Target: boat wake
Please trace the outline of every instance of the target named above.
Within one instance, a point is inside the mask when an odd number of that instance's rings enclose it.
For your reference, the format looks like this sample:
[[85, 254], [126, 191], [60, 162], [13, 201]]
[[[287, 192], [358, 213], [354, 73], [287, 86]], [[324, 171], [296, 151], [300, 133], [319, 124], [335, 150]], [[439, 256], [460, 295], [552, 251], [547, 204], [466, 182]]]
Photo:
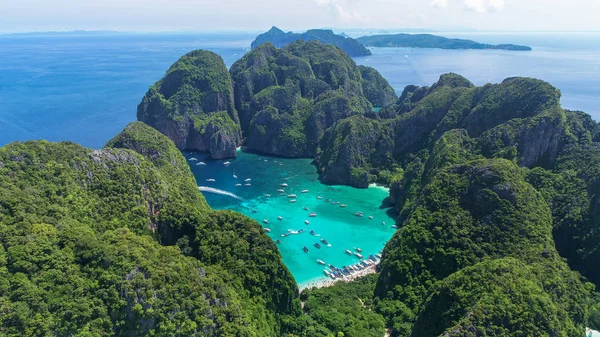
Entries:
[[244, 199], [230, 192], [214, 188], [205, 186], [198, 186], [199, 190], [202, 192], [206, 192], [223, 195], [231, 197], [238, 200], [242, 200]]

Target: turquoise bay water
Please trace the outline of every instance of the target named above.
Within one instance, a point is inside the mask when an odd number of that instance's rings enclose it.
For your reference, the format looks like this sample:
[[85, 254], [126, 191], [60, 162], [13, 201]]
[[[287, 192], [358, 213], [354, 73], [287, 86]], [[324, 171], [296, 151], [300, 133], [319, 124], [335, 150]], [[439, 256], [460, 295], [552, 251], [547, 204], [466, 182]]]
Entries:
[[[396, 230], [391, 227], [395, 222], [386, 213], [386, 209], [380, 206], [388, 194], [386, 189], [378, 187], [359, 189], [343, 186], [327, 186], [319, 182], [317, 172], [310, 159], [284, 159], [239, 152], [238, 158], [230, 160], [231, 164], [224, 165], [225, 160], [209, 161], [206, 154], [185, 153], [187, 158], [197, 158], [199, 161], [188, 161], [199, 185], [231, 193], [244, 200], [239, 200], [231, 196], [208, 192], [203, 192], [210, 206], [216, 209], [229, 209], [240, 212], [256, 220], [263, 226], [271, 229], [270, 237], [274, 240], [282, 240], [278, 245], [285, 264], [290, 270], [299, 284], [324, 276], [323, 267], [315, 261], [319, 259], [339, 267], [358, 262], [358, 258], [345, 253], [346, 249], [353, 251], [354, 247], [362, 248], [365, 259], [370, 254], [378, 254]], [[291, 198], [279, 195], [278, 189], [284, 189], [286, 194], [297, 194], [296, 203], [290, 203]], [[303, 234], [280, 237], [289, 229], [295, 230], [306, 229]], [[331, 247], [316, 248], [313, 244], [324, 238], [330, 243]], [[341, 203], [337, 205], [325, 201], [327, 198]], [[308, 233], [311, 229], [321, 236], [316, 237]], [[354, 216], [357, 211], [364, 212], [364, 217]], [[312, 218], [307, 215], [313, 211], [318, 215]], [[308, 253], [302, 252], [303, 245], [309, 249]], [[340, 204], [347, 204], [346, 208], [341, 208]], [[280, 187], [285, 182], [289, 187]], [[309, 221], [309, 225], [304, 224], [305, 219]], [[204, 161], [206, 165], [196, 165]], [[207, 179], [216, 179], [208, 183]], [[300, 193], [307, 189], [309, 193]], [[278, 220], [278, 215], [284, 219]], [[262, 222], [268, 220], [268, 225]], [[245, 186], [248, 182], [252, 186]], [[323, 199], [316, 198], [323, 195]]]

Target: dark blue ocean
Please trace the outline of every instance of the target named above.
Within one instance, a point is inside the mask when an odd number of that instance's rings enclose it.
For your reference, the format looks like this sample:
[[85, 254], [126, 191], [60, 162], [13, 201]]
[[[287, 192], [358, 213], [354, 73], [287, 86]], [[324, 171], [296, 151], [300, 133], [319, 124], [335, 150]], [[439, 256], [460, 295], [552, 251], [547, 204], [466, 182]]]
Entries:
[[[16, 140], [45, 139], [54, 141], [69, 140], [97, 149], [136, 117], [136, 107], [149, 86], [161, 77], [170, 65], [186, 52], [200, 48], [212, 50], [221, 55], [228, 66], [249, 50], [249, 46], [255, 34], [245, 33], [217, 34], [114, 34], [51, 35], [0, 35], [0, 146]], [[448, 36], [470, 38], [481, 42], [525, 44], [534, 47], [533, 52], [519, 52], [467, 50], [411, 49], [373, 49], [373, 56], [355, 59], [358, 63], [372, 66], [380, 71], [399, 93], [408, 84], [429, 85], [436, 81], [440, 74], [451, 71], [464, 75], [477, 85], [489, 82], [498, 82], [509, 76], [526, 76], [542, 78], [562, 90], [564, 107], [589, 112], [596, 120], [600, 120], [600, 33], [546, 33], [530, 34], [444, 33]]]

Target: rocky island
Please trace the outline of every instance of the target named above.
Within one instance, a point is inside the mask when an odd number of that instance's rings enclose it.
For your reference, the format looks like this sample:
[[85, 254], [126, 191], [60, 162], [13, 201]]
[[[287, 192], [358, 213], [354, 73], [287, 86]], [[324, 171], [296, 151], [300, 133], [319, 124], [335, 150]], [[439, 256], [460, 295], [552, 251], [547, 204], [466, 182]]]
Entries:
[[367, 47], [395, 47], [418, 48], [462, 49], [489, 49], [515, 51], [531, 51], [532, 47], [509, 44], [503, 44], [495, 45], [479, 43], [471, 40], [449, 38], [428, 34], [385, 34], [383, 35], [364, 36], [356, 39], [358, 42]]
[[238, 116], [233, 103], [233, 87], [229, 73], [221, 57], [211, 51], [194, 51], [185, 55], [169, 68], [165, 76], [150, 88], [138, 107], [137, 119], [155, 128], [170, 138], [180, 150], [195, 150], [210, 153], [212, 158], [217, 159], [235, 157], [237, 148], [242, 142], [241, 132]]
[[[0, 147], [0, 334], [4, 336], [43, 335], [78, 336], [316, 336], [404, 337], [525, 336], [581, 336], [587, 326], [600, 326], [600, 271], [597, 267], [600, 255], [600, 126], [587, 114], [561, 108], [559, 90], [540, 80], [520, 77], [478, 87], [457, 74], [446, 74], [430, 87], [407, 86], [400, 97], [391, 96], [387, 83], [375, 70], [359, 68], [342, 50], [316, 42], [297, 41], [280, 50], [269, 44], [260, 45], [235, 64], [226, 77], [215, 55], [200, 50], [184, 56], [147, 94], [137, 113], [156, 128], [135, 121], [101, 149], [93, 150], [68, 142], [29, 141]], [[207, 205], [180, 150], [189, 146], [192, 137], [222, 137], [234, 131], [238, 138], [226, 144], [240, 145], [242, 131], [250, 148], [277, 155], [313, 157], [324, 182], [360, 186], [377, 181], [391, 186], [388, 203], [396, 207], [398, 230], [384, 248], [378, 273], [350, 283], [298, 293], [297, 284], [281, 260], [277, 247], [257, 222], [230, 211], [214, 211]], [[378, 114], [371, 111], [374, 104], [385, 105]]]
[[268, 42], [278, 48], [282, 48], [288, 44], [300, 40], [308, 42], [309, 41], [318, 41], [322, 43], [334, 45], [345, 51], [349, 56], [353, 57], [368, 56], [372, 53], [360, 43], [354, 39], [349, 37], [335, 34], [332, 30], [324, 29], [312, 29], [302, 33], [285, 32], [274, 26], [268, 31], [262, 34], [258, 35], [251, 45], [252, 49]]

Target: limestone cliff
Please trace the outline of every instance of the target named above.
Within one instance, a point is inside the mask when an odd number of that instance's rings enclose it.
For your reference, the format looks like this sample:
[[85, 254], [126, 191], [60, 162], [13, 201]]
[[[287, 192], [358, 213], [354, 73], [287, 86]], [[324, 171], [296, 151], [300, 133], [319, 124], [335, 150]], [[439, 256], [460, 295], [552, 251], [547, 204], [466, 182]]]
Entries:
[[137, 119], [155, 128], [170, 138], [180, 150], [194, 150], [206, 152], [210, 152], [212, 158], [217, 159], [232, 157], [236, 157], [236, 147], [240, 146], [242, 142], [238, 116], [233, 103], [233, 91], [231, 79], [224, 63], [220, 56], [208, 51], [199, 50], [188, 53], [171, 66], [164, 77], [151, 87], [138, 107]]

